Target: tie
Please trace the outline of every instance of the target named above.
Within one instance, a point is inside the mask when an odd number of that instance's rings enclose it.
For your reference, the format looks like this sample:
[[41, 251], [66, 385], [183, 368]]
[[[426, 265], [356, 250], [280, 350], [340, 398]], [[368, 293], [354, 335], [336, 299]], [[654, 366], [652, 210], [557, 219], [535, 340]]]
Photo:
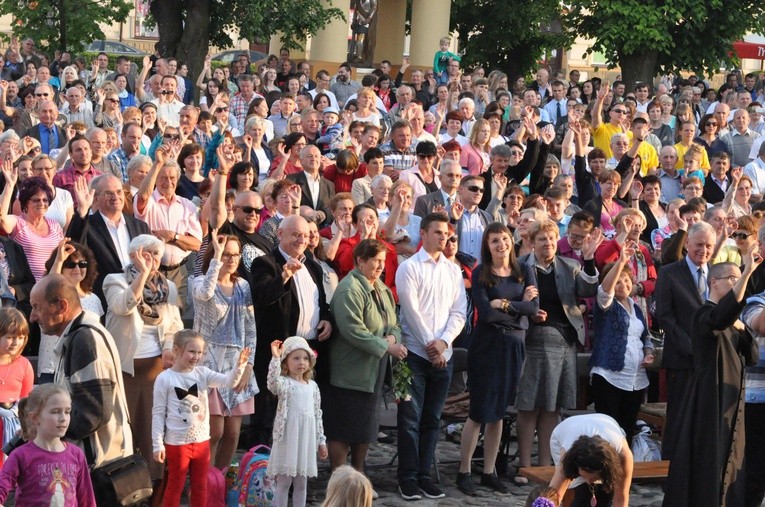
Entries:
[[707, 281], [704, 272], [702, 268], [698, 268], [697, 275], [697, 289], [699, 293], [702, 298], [702, 300], [706, 300]]
[[54, 149], [57, 148], [55, 141], [55, 138], [53, 130], [51, 127], [47, 128], [48, 148], [49, 152]]
[[561, 103], [557, 101], [556, 106], [556, 124], [559, 123], [560, 119], [561, 119], [562, 113]]

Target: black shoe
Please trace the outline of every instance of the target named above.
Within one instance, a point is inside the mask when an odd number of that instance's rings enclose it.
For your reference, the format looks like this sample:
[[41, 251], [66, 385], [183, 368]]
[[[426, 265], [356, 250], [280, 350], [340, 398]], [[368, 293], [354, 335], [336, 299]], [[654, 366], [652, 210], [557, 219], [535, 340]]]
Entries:
[[502, 493], [508, 493], [509, 491], [507, 487], [499, 478], [495, 472], [491, 474], [481, 473], [481, 485], [490, 487], [497, 492]]
[[456, 485], [459, 490], [465, 494], [471, 496], [475, 496], [476, 492], [475, 488], [472, 481], [470, 473], [457, 473]]
[[446, 496], [433, 482], [430, 478], [426, 478], [418, 480], [418, 485], [420, 490], [427, 498], [434, 499], [444, 498]]
[[414, 500], [418, 500], [422, 498], [417, 482], [414, 480], [407, 480], [400, 483], [399, 486], [399, 491], [402, 498], [409, 501]]

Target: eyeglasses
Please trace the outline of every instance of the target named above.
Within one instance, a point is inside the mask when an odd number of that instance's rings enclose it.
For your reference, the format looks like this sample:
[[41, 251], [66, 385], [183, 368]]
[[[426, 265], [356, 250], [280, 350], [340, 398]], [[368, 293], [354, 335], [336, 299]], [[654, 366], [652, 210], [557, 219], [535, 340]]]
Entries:
[[239, 259], [241, 256], [241, 254], [237, 253], [236, 254], [228, 253], [224, 252], [222, 255], [222, 258], [233, 259]]
[[73, 268], [78, 267], [81, 269], [86, 269], [89, 265], [88, 261], [84, 260], [76, 261], [70, 260], [66, 260], [63, 264], [63, 268], [70, 269], [75, 269]]
[[453, 237], [448, 238], [447, 242], [450, 243], [456, 243], [458, 242], [458, 238], [455, 236], [451, 236]]
[[713, 278], [713, 280], [727, 280], [735, 284], [740, 278], [740, 276], [732, 275], [729, 276]]
[[746, 240], [750, 235], [749, 233], [745, 232], [736, 232], [731, 235], [732, 238], [739, 240]]
[[43, 204], [47, 205], [49, 204], [49, 200], [46, 198], [35, 198], [30, 200], [31, 203], [39, 204]]
[[468, 190], [475, 193], [482, 193], [484, 192], [484, 188], [478, 186], [473, 185], [466, 187]]
[[38, 97], [47, 97], [51, 94], [47, 93], [35, 93], [35, 96]]
[[511, 150], [510, 152], [510, 156], [523, 156], [523, 152], [518, 150]]
[[613, 109], [612, 112], [619, 114], [627, 114], [627, 110], [621, 109]]
[[708, 122], [704, 125], [707, 127], [712, 126], [718, 126], [718, 123], [716, 122]]
[[114, 103], [119, 103], [119, 99], [115, 98], [107, 98], [106, 101]]
[[164, 134], [163, 137], [165, 139], [172, 140], [176, 140], [180, 139], [180, 135], [179, 134], [175, 134], [167, 133], [168, 134]]
[[227, 107], [218, 107], [217, 109], [216, 107], [216, 112], [218, 113], [225, 112], [226, 112], [230, 109]]
[[249, 206], [236, 206], [234, 207], [240, 209], [246, 214], [251, 214], [253, 211], [258, 213], [258, 214], [262, 212], [263, 208], [264, 207], [257, 208]]

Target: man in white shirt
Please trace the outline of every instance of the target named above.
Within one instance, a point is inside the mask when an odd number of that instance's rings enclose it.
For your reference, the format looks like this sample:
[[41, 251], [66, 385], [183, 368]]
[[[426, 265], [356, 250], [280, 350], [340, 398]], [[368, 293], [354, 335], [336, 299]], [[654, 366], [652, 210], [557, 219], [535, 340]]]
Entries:
[[765, 143], [761, 143], [756, 158], [744, 167], [744, 174], [752, 180], [752, 193], [751, 198], [756, 201], [760, 201], [765, 193]]
[[433, 213], [425, 217], [421, 224], [422, 248], [399, 266], [396, 275], [396, 285], [401, 306], [402, 340], [409, 352], [405, 361], [412, 371], [414, 380], [410, 388], [410, 399], [400, 402], [398, 410], [399, 437], [398, 442], [399, 464], [397, 473], [400, 493], [405, 500], [417, 500], [424, 496], [434, 499], [445, 497], [444, 493], [434, 484], [429, 475], [438, 438], [440, 418], [452, 373], [451, 344], [464, 326], [467, 307], [464, 286], [460, 269], [442, 254], [449, 236], [448, 219], [445, 215]]
[[331, 79], [329, 73], [325, 70], [320, 70], [317, 74], [316, 88], [308, 91], [308, 93], [315, 99], [318, 94], [323, 94], [327, 95], [330, 101], [330, 105], [339, 109], [339, 108], [335, 94], [328, 88]]
[[180, 123], [180, 111], [186, 105], [176, 98], [177, 89], [177, 81], [175, 76], [169, 75], [161, 78], [161, 86], [162, 90], [159, 97], [151, 101], [157, 108], [157, 118], [165, 121], [167, 126], [179, 128]]

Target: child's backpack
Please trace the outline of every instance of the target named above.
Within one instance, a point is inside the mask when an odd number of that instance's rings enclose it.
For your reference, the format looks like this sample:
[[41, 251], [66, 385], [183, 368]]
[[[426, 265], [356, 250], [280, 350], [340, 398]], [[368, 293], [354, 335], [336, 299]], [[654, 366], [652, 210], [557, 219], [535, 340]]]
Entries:
[[226, 507], [226, 484], [224, 475], [222, 471], [214, 466], [209, 466], [207, 477], [208, 481], [208, 496], [207, 507]]
[[237, 478], [232, 489], [226, 497], [226, 507], [271, 507], [274, 497], [274, 485], [271, 478], [266, 475], [266, 471], [271, 448], [264, 445], [259, 445], [250, 449], [241, 459]]

